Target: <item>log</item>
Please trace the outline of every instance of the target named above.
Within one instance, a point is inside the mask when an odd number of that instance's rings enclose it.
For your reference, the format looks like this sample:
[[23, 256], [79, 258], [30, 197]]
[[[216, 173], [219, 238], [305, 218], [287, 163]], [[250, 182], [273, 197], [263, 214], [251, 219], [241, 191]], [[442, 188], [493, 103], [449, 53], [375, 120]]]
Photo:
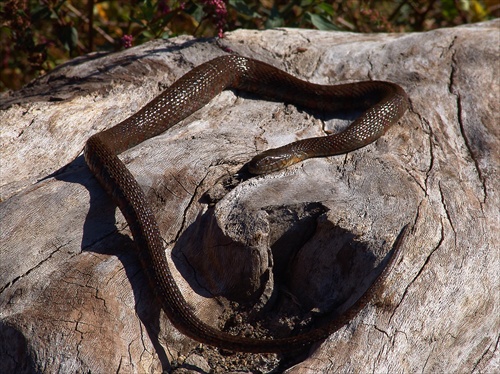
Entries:
[[[395, 34], [363, 34], [286, 29], [229, 32], [223, 40], [198, 40], [188, 37], [159, 40], [112, 54], [95, 53], [74, 59], [16, 92], [5, 93], [0, 100], [1, 144], [0, 229], [0, 372], [120, 372], [125, 373], [262, 371], [280, 370], [288, 373], [345, 372], [453, 372], [490, 373], [500, 371], [499, 254], [499, 116], [498, 42], [499, 20], [423, 33]], [[287, 336], [353, 303], [376, 277], [402, 228], [408, 224], [402, 255], [386, 282], [385, 290], [343, 328], [299, 355], [256, 355], [227, 352], [195, 342], [177, 331], [158, 307], [140, 267], [127, 223], [95, 180], [81, 157], [86, 138], [130, 116], [191, 68], [229, 51], [265, 61], [301, 78], [321, 84], [384, 79], [404, 86], [412, 105], [403, 118], [380, 139], [366, 147], [341, 156], [313, 159], [266, 176], [237, 180], [233, 178], [256, 153], [300, 139], [340, 131], [357, 113], [332, 117], [236, 91], [225, 91], [176, 127], [120, 155], [140, 183], [154, 209], [166, 245], [171, 269], [181, 290], [200, 318], [212, 325], [246, 335]]]

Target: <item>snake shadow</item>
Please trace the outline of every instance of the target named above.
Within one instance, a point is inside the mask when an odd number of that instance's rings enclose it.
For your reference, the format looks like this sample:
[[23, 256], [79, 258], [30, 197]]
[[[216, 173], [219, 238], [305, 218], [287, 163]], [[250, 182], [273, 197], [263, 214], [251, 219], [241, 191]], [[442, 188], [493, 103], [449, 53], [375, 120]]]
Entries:
[[159, 339], [159, 334], [161, 330], [161, 311], [140, 264], [135, 243], [129, 236], [119, 232], [116, 226], [116, 206], [106, 194], [88, 168], [83, 157], [79, 156], [72, 162], [43, 179], [52, 177], [60, 181], [79, 184], [86, 188], [89, 194], [89, 209], [85, 219], [81, 244], [81, 252], [92, 252], [116, 257], [122, 265], [133, 291], [135, 303], [135, 312], [145, 328], [148, 336], [154, 347], [164, 372], [168, 372], [172, 369], [166, 353]]

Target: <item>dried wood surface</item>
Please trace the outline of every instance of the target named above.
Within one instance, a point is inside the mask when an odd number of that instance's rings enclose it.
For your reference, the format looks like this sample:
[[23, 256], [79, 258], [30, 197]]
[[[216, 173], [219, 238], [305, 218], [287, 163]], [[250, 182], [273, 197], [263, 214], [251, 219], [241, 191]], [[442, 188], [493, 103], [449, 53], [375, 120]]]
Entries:
[[[361, 34], [282, 29], [263, 31], [242, 30], [230, 33], [220, 43], [183, 37], [150, 43], [118, 53], [93, 55], [73, 60], [20, 91], [4, 95], [0, 101], [0, 198], [0, 372], [183, 372], [270, 371], [280, 360], [288, 373], [346, 372], [458, 372], [491, 373], [499, 370], [499, 168], [499, 20], [486, 23], [414, 34]], [[404, 225], [411, 225], [401, 259], [389, 278], [385, 293], [362, 311], [352, 322], [296, 360], [268, 355], [218, 354], [217, 350], [202, 346], [180, 334], [157, 308], [136, 258], [126, 223], [91, 175], [81, 156], [85, 139], [134, 113], [192, 67], [226, 52], [222, 48], [271, 63], [299, 77], [321, 84], [366, 80], [390, 80], [403, 86], [410, 96], [411, 109], [383, 138], [360, 150], [341, 156], [309, 160], [288, 170], [226, 186], [226, 177], [234, 174], [259, 151], [342, 128], [350, 117], [336, 118], [238, 92], [226, 91], [177, 127], [121, 155], [153, 204], [172, 261], [170, 265], [187, 299], [206, 322], [219, 326], [222, 316], [232, 315], [232, 301], [256, 306], [250, 315], [264, 316], [277, 305], [294, 315], [299, 310], [303, 318], [349, 303], [366, 288]], [[271, 332], [286, 334], [288, 325], [271, 320]]]

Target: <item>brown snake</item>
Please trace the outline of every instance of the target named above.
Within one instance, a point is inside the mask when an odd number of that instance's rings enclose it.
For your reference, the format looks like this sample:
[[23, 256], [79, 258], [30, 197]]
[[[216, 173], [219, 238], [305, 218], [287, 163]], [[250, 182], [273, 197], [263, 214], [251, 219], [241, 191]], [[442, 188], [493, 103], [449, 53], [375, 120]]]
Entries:
[[400, 240], [394, 245], [393, 252], [385, 268], [368, 289], [344, 314], [308, 332], [286, 338], [270, 339], [256, 339], [231, 335], [208, 325], [199, 319], [185, 300], [174, 280], [168, 266], [165, 250], [157, 223], [143, 191], [134, 177], [116, 155], [138, 144], [165, 131], [203, 106], [224, 89], [236, 89], [257, 94], [275, 101], [284, 101], [304, 108], [333, 111], [354, 109], [364, 111], [344, 132], [328, 136], [306, 139], [275, 149], [269, 150], [253, 158], [248, 165], [249, 171], [255, 175], [277, 170], [308, 158], [344, 153], [366, 145], [378, 138], [403, 115], [409, 105], [407, 95], [401, 87], [389, 82], [371, 81], [329, 86], [318, 85], [300, 80], [270, 65], [255, 60], [233, 55], [227, 55], [212, 60], [194, 68], [139, 111], [114, 127], [91, 136], [87, 141], [84, 156], [91, 171], [125, 216], [138, 247], [142, 265], [162, 307], [173, 324], [182, 332], [194, 339], [207, 344], [235, 351], [258, 352], [279, 352], [294, 351], [325, 338], [351, 320], [368, 302], [371, 298], [382, 290], [384, 281], [399, 252]]

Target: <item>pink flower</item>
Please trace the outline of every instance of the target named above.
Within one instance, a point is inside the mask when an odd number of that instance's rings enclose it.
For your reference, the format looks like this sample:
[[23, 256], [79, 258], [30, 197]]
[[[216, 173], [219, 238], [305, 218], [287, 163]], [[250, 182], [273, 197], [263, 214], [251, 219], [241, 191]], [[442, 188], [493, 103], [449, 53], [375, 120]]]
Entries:
[[124, 48], [128, 48], [132, 47], [133, 36], [125, 34], [125, 35], [122, 36], [121, 41], [122, 44]]
[[218, 35], [221, 39], [223, 36], [223, 29], [226, 24], [226, 18], [228, 13], [225, 2], [222, 0], [204, 0], [205, 9], [206, 13], [210, 15], [214, 19], [216, 27], [217, 27]]
[[158, 9], [161, 14], [165, 15], [171, 12], [171, 10], [166, 0], [159, 0], [158, 3]]

